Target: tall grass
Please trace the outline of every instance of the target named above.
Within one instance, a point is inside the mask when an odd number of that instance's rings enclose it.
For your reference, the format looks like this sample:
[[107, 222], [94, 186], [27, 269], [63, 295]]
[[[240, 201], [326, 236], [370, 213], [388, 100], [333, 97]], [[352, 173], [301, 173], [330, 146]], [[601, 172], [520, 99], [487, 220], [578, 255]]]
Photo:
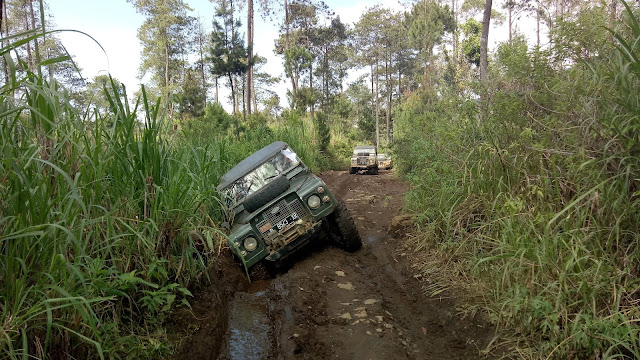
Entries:
[[[78, 108], [54, 79], [46, 80], [22, 61], [11, 59], [11, 49], [24, 44], [24, 40], [16, 40], [11, 46], [0, 50], [10, 64], [10, 80], [0, 88], [0, 358], [157, 358], [171, 352], [162, 325], [167, 315], [178, 306], [187, 306], [191, 295], [187, 288], [201, 279], [221, 247], [223, 237], [217, 227], [221, 212], [215, 189], [220, 176], [249, 154], [276, 139], [288, 141], [314, 169], [318, 167], [318, 159], [303, 130], [259, 128], [246, 132], [239, 142], [222, 133], [194, 140], [175, 130], [161, 102], [151, 103], [142, 88], [142, 97], [130, 104], [125, 93], [114, 82], [105, 92], [112, 112], [104, 117], [92, 108]], [[32, 39], [37, 36], [30, 33], [22, 36]]]
[[409, 204], [419, 217], [419, 229], [423, 235], [415, 246], [426, 254], [420, 268], [439, 284], [428, 287], [435, 294], [449, 287], [470, 285], [477, 305], [468, 307], [469, 311], [483, 310], [499, 330], [506, 330], [502, 340], [494, 343], [503, 345], [519, 358], [544, 359], [590, 358], [604, 359], [640, 357], [640, 329], [637, 325], [639, 240], [640, 206], [638, 191], [640, 174], [636, 131], [640, 112], [639, 85], [640, 28], [636, 11], [627, 6], [625, 26], [614, 32], [615, 48], [597, 49], [604, 56], [579, 62], [569, 70], [555, 66], [552, 54], [539, 51], [527, 52], [525, 44], [517, 41], [498, 49], [493, 70], [489, 111], [480, 123], [464, 113], [465, 100], [454, 97], [454, 106], [441, 98], [430, 98], [407, 102], [399, 113], [397, 152], [402, 154], [398, 167], [415, 185], [409, 197]]

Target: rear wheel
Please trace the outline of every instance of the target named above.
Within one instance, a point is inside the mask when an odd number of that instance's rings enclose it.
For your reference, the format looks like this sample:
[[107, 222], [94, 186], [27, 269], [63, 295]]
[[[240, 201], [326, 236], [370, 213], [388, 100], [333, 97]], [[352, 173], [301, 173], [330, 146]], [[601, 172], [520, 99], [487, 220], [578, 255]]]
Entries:
[[339, 248], [349, 252], [354, 252], [361, 248], [362, 242], [352, 217], [344, 202], [340, 199], [338, 199], [338, 203], [333, 213], [328, 216], [329, 224], [334, 244]]

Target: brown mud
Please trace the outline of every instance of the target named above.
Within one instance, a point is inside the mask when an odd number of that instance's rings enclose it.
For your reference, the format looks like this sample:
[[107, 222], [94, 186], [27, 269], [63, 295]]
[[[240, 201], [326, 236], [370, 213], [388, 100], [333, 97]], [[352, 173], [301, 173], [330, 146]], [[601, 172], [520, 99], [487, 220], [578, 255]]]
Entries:
[[172, 316], [168, 328], [179, 347], [179, 359], [398, 359], [482, 359], [480, 354], [493, 338], [493, 331], [481, 321], [457, 317], [455, 297], [441, 298], [429, 297], [423, 292], [410, 267], [410, 256], [403, 248], [402, 229], [389, 229], [393, 218], [399, 215], [408, 186], [388, 171], [376, 175], [350, 175], [346, 172], [329, 171], [320, 175], [332, 191], [345, 201], [354, 218], [363, 241], [363, 248], [354, 253], [347, 253], [331, 246], [311, 245], [285, 270], [266, 281], [255, 281], [250, 285], [238, 265], [227, 255], [221, 266], [210, 273], [212, 284], [198, 291], [192, 302], [192, 309]]

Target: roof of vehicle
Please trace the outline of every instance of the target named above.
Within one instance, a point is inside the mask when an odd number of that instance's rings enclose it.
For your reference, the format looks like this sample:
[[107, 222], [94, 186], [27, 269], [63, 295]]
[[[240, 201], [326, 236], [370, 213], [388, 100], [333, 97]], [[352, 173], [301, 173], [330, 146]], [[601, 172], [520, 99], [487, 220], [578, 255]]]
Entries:
[[355, 146], [354, 149], [371, 149], [376, 147], [373, 145], [361, 145], [359, 146]]
[[276, 141], [255, 152], [243, 160], [221, 177], [217, 190], [220, 190], [231, 184], [259, 166], [274, 155], [289, 145], [281, 141]]

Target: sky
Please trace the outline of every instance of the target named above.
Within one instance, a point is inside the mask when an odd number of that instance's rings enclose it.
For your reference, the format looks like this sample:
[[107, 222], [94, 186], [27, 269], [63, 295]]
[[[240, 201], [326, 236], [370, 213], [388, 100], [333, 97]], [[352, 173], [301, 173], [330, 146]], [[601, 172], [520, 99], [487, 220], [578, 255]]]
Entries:
[[[137, 31], [144, 21], [144, 17], [136, 12], [134, 6], [125, 0], [47, 0], [57, 29], [72, 29], [86, 34], [64, 32], [59, 35], [62, 42], [82, 70], [83, 76], [89, 80], [96, 76], [109, 73], [125, 85], [129, 96], [133, 94], [146, 79], [140, 80], [139, 75], [140, 56], [142, 49], [137, 37]], [[274, 89], [281, 99], [281, 106], [286, 106], [286, 91], [288, 83], [284, 75], [282, 59], [273, 53], [274, 45], [281, 19], [274, 21], [263, 19], [257, 12], [255, 18], [255, 53], [267, 58], [263, 71], [283, 80]], [[382, 1], [364, 0], [328, 0], [325, 1], [344, 23], [353, 25], [367, 8], [379, 4], [394, 10], [400, 10], [405, 7], [397, 0]], [[208, 0], [185, 0], [193, 10], [191, 15], [202, 19], [206, 31], [210, 31], [215, 5]], [[508, 32], [504, 25], [490, 29], [490, 46], [494, 46], [497, 42], [506, 40]], [[535, 25], [532, 19], [524, 19], [519, 22], [520, 31], [531, 39], [535, 37]], [[246, 27], [246, 12], [239, 18]], [[499, 2], [494, 1], [494, 9], [499, 9]], [[223, 103], [226, 109], [231, 109], [231, 104]], [[224, 101], [225, 92], [221, 92], [221, 101]]]

